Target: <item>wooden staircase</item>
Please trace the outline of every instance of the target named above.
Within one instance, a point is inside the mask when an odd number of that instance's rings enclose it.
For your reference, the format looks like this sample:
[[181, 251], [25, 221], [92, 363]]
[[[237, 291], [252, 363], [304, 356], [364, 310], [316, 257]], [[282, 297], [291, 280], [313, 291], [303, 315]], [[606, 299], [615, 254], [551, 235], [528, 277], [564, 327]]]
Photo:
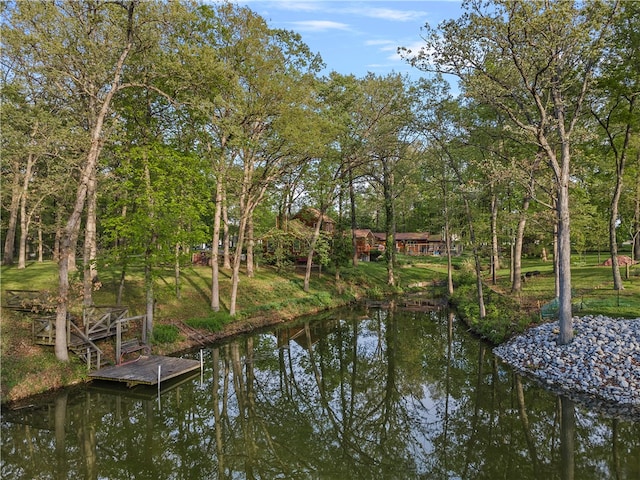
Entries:
[[[116, 338], [122, 339], [122, 333], [128, 330], [130, 320], [144, 319], [144, 316], [128, 317], [128, 307], [112, 306], [90, 306], [83, 309], [82, 319], [67, 316], [67, 324], [66, 328], [68, 349], [76, 355], [86, 364], [88, 370], [99, 369], [111, 363], [97, 343], [101, 341]], [[55, 346], [55, 328], [56, 316], [52, 315], [33, 317], [32, 328], [34, 343], [42, 345]], [[116, 358], [114, 363], [119, 363], [120, 359]]]
[[[99, 369], [109, 364], [102, 351], [94, 342], [90, 337], [86, 335], [79, 327], [72, 322], [68, 322], [68, 328], [71, 328], [70, 336], [70, 340], [68, 343], [68, 348], [86, 364], [88, 370]], [[100, 337], [104, 339], [109, 337]]]

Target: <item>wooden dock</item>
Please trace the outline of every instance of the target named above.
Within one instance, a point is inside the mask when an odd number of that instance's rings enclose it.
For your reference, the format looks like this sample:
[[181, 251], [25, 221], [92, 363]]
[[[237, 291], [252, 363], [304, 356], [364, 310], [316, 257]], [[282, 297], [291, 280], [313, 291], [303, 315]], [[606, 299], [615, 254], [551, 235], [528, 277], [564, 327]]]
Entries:
[[93, 372], [89, 373], [89, 377], [93, 379], [112, 381], [126, 383], [129, 387], [142, 384], [147, 385], [157, 385], [159, 380], [161, 383], [173, 378], [192, 372], [201, 368], [200, 362], [196, 360], [153, 355], [151, 356], [141, 356], [136, 360], [122, 364], [106, 367]]

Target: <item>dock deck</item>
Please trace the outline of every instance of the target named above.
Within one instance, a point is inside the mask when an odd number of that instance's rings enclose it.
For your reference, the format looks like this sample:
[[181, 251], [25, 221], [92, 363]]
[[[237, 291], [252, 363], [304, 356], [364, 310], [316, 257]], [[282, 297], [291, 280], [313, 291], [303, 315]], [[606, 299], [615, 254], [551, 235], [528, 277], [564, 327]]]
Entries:
[[106, 367], [93, 372], [89, 373], [89, 377], [93, 379], [112, 381], [125, 383], [129, 386], [133, 386], [141, 384], [148, 385], [158, 385], [158, 371], [160, 368], [160, 383], [173, 378], [192, 372], [201, 368], [200, 362], [196, 360], [153, 355], [151, 356], [141, 356], [137, 360], [123, 364]]

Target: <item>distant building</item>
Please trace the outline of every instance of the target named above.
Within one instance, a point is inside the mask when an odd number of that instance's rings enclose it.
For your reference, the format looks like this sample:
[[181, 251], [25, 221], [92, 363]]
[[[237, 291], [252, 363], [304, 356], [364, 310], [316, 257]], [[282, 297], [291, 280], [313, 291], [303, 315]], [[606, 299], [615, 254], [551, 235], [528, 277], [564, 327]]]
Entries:
[[[300, 221], [308, 227], [315, 228], [317, 221], [321, 214], [320, 210], [310, 207], [305, 207], [292, 217], [292, 219], [296, 219]], [[332, 233], [335, 231], [335, 222], [332, 218], [323, 213], [322, 217], [321, 230], [325, 232]]]
[[356, 242], [356, 246], [357, 258], [362, 261], [370, 261], [370, 254], [372, 250], [377, 250], [376, 245], [376, 239], [372, 231], [368, 229], [355, 229], [354, 232]]
[[[395, 234], [395, 244], [396, 252], [402, 254], [419, 256], [440, 255], [446, 254], [446, 244], [441, 234], [430, 234], [426, 232], [403, 232]], [[381, 245], [386, 245], [386, 233], [373, 233], [376, 242]], [[462, 253], [462, 247], [460, 243], [452, 242], [451, 250], [453, 255]]]

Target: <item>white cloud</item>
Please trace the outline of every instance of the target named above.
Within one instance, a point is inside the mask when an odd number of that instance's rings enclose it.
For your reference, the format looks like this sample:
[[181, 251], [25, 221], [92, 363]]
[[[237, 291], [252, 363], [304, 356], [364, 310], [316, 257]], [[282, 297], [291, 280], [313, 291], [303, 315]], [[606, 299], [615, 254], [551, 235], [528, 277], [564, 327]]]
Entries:
[[[384, 53], [386, 60], [395, 62], [404, 61], [402, 57], [398, 52], [398, 47], [403, 47], [407, 48], [412, 52], [409, 57], [415, 56], [425, 45], [423, 41], [415, 41], [408, 45], [405, 43], [392, 40], [367, 40], [364, 44], [370, 47], [377, 47], [377, 51]], [[376, 66], [382, 66], [381, 64]]]
[[289, 22], [289, 24], [293, 26], [294, 30], [304, 32], [314, 31], [315, 32], [333, 30], [349, 30], [350, 26], [344, 23], [325, 20], [310, 20], [306, 21], [301, 21]]
[[401, 10], [382, 8], [373, 8], [371, 9], [364, 9], [360, 10], [360, 13], [371, 18], [376, 18], [393, 21], [398, 21], [402, 22], [420, 20], [427, 18], [428, 12], [412, 10]]
[[382, 46], [382, 47], [390, 45], [395, 45], [395, 42], [394, 42], [390, 40], [368, 40], [363, 43], [367, 46]]
[[[321, 10], [324, 8], [321, 2], [309, 1], [279, 1], [277, 2], [266, 2], [270, 5], [282, 10], [309, 12]], [[260, 3], [259, 1], [254, 3]]]
[[[299, 13], [314, 13], [326, 11], [325, 0], [315, 1], [292, 1], [254, 0], [228, 0], [239, 5], [247, 6], [264, 16], [269, 17], [271, 12], [276, 11]], [[204, 0], [207, 1], [215, 1], [219, 2], [224, 0]]]

